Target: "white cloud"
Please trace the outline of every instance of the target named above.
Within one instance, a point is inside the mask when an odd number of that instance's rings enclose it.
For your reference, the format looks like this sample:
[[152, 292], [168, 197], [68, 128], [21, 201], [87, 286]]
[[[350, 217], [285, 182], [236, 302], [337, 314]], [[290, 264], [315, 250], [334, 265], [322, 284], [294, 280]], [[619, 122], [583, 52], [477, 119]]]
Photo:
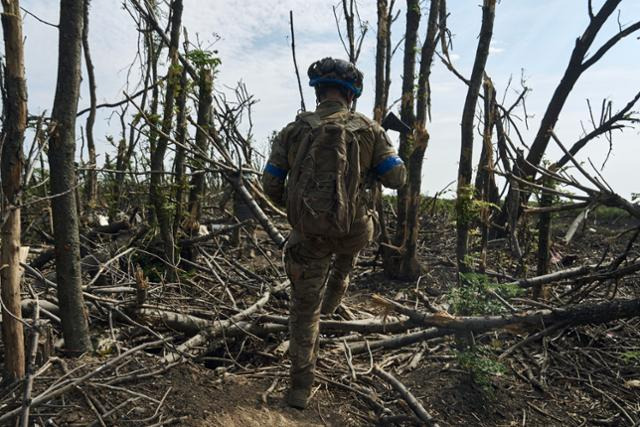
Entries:
[[[312, 61], [324, 56], [346, 56], [338, 38], [331, 8], [338, 0], [184, 0], [184, 24], [193, 43], [197, 34], [205, 47], [215, 41], [217, 33], [222, 38], [212, 46], [219, 51], [222, 63], [216, 86], [220, 90], [242, 80], [259, 101], [253, 113], [256, 140], [263, 143], [271, 131], [279, 128], [292, 119], [299, 107], [299, 98], [291, 56], [289, 34], [289, 9], [294, 11], [298, 61], [308, 109], [314, 105], [313, 91], [306, 84], [306, 68]], [[504, 88], [509, 75], [513, 74], [515, 83], [522, 67], [526, 68], [533, 91], [528, 99], [529, 112], [537, 114], [531, 125], [535, 127], [566, 65], [571, 47], [585, 19], [547, 18], [562, 15], [563, 2], [542, 0], [531, 4], [503, 2], [498, 7], [488, 69], [497, 87]], [[98, 99], [112, 101], [121, 99], [127, 76], [126, 71], [136, 55], [138, 34], [130, 17], [121, 7], [121, 0], [93, 0], [91, 9], [90, 41], [96, 68]], [[433, 193], [456, 176], [456, 164], [459, 152], [459, 120], [467, 87], [454, 77], [436, 59], [432, 76], [433, 87], [431, 137], [425, 165], [425, 187]], [[640, 66], [640, 57], [621, 54], [616, 50], [603, 59], [603, 64], [588, 71], [576, 87], [562, 115], [559, 128], [568, 143], [579, 134], [579, 120], [586, 117], [583, 99], [610, 96], [619, 107], [629, 99], [629, 82], [636, 82], [634, 71]], [[25, 16], [26, 66], [31, 114], [51, 107], [54, 95], [57, 64], [57, 30]], [[450, 1], [450, 25], [456, 35], [451, 58], [464, 75], [470, 74], [480, 25], [480, 10]], [[605, 173], [613, 187], [625, 194], [638, 189], [633, 187], [638, 179], [628, 179], [635, 171], [629, 164], [635, 157], [637, 132], [628, 132], [617, 139], [613, 158]], [[359, 64], [365, 73], [365, 91], [358, 105], [360, 111], [370, 115], [373, 102], [375, 31], [373, 26], [368, 33]], [[23, 0], [22, 6], [50, 22], [57, 22], [59, 2], [48, 0]], [[104, 134], [119, 134], [118, 120], [109, 125], [106, 111], [98, 117], [96, 136], [105, 148]], [[391, 100], [399, 96], [402, 70], [402, 48], [393, 60]], [[376, 1], [359, 0], [361, 18], [376, 26]], [[394, 46], [404, 31], [404, 10], [392, 29]], [[530, 13], [532, 9], [554, 10], [554, 15]], [[591, 152], [599, 158], [606, 147], [601, 144]], [[88, 105], [85, 83], [80, 107]], [[633, 16], [634, 10], [625, 10], [627, 16]], [[395, 2], [400, 9], [404, 8], [404, 2]], [[138, 79], [134, 68], [131, 81]], [[632, 84], [632, 91], [639, 89]]]

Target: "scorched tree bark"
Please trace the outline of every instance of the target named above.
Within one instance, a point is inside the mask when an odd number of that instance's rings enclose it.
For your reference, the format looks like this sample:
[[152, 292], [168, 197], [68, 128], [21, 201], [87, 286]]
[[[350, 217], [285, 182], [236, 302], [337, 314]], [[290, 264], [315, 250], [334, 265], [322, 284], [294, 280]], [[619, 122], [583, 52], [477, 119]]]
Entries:
[[19, 1], [3, 0], [2, 23], [5, 47], [6, 73], [5, 78], [6, 100], [2, 137], [1, 175], [3, 196], [2, 201], [3, 208], [2, 217], [1, 275], [2, 321], [2, 340], [4, 347], [4, 377], [10, 381], [22, 378], [25, 372], [25, 360], [23, 328], [20, 322], [21, 315], [20, 294], [20, 235], [21, 231], [20, 212], [20, 201], [22, 166], [23, 162], [22, 147], [27, 117], [27, 92], [24, 71], [24, 56], [22, 40], [22, 23]]

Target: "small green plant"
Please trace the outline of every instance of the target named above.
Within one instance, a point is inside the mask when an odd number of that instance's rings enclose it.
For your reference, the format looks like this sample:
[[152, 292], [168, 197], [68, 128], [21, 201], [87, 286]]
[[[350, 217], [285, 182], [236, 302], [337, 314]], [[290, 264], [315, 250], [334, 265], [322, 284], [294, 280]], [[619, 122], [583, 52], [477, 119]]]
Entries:
[[456, 201], [456, 210], [458, 219], [469, 223], [480, 219], [483, 212], [488, 212], [492, 210], [498, 210], [501, 208], [497, 204], [482, 200], [475, 199], [475, 188], [473, 185], [470, 185], [459, 188]]
[[503, 364], [499, 362], [487, 347], [483, 346], [474, 346], [462, 351], [456, 352], [456, 357], [460, 368], [468, 372], [473, 382], [477, 385], [481, 387], [484, 392], [491, 393], [491, 388], [492, 378], [501, 375], [505, 372], [505, 368]]
[[640, 351], [627, 351], [621, 354], [621, 358], [627, 363], [640, 364]]
[[221, 64], [220, 58], [216, 55], [218, 51], [211, 51], [199, 49], [191, 50], [187, 53], [187, 58], [197, 67], [209, 67], [215, 72], [217, 67]]
[[466, 316], [477, 315], [493, 315], [502, 313], [506, 311], [506, 306], [493, 294], [496, 294], [505, 299], [516, 297], [523, 294], [524, 290], [516, 286], [505, 284], [499, 284], [492, 281], [486, 275], [475, 273], [465, 273], [461, 275], [463, 285], [458, 287], [452, 288], [448, 295], [448, 299], [454, 314]]

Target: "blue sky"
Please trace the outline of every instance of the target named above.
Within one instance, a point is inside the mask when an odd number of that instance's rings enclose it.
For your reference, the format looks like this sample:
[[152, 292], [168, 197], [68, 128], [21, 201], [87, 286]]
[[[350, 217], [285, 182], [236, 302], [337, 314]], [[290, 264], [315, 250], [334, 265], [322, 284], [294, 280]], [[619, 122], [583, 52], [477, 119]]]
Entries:
[[[326, 56], [345, 57], [338, 38], [331, 8], [339, 0], [185, 0], [184, 24], [188, 29], [192, 41], [198, 37], [206, 47], [212, 42], [223, 61], [216, 87], [222, 91], [241, 79], [260, 102], [255, 107], [253, 115], [256, 146], [267, 153], [266, 137], [294, 118], [299, 101], [289, 46], [288, 11], [294, 10], [298, 59], [303, 74], [313, 60]], [[526, 140], [530, 142], [549, 99], [565, 68], [576, 38], [582, 33], [588, 21], [586, 0], [502, 0], [497, 7], [493, 41], [487, 70], [501, 95], [512, 75], [512, 88], [518, 88], [522, 72], [532, 90], [527, 99], [530, 131], [523, 129]], [[588, 127], [587, 97], [597, 107], [604, 98], [612, 100], [614, 111], [627, 103], [640, 88], [638, 73], [640, 66], [638, 34], [627, 38], [607, 54], [602, 61], [586, 72], [576, 86], [561, 116], [557, 131], [567, 146], [582, 135], [581, 120]], [[92, 0], [90, 38], [96, 70], [99, 102], [119, 100], [127, 86], [127, 71], [137, 50], [137, 35], [132, 20], [122, 8], [120, 0]], [[431, 137], [423, 171], [424, 193], [432, 194], [456, 178], [459, 149], [460, 119], [466, 88], [436, 60], [432, 77], [432, 120], [429, 126]], [[25, 16], [26, 60], [30, 110], [32, 114], [51, 109], [55, 86], [57, 51], [57, 31]], [[449, 26], [454, 35], [453, 50], [456, 66], [468, 77], [472, 66], [480, 24], [480, 0], [450, 0]], [[640, 192], [637, 149], [640, 137], [636, 128], [615, 136], [613, 153], [603, 173], [614, 189], [623, 195]], [[365, 114], [371, 114], [373, 97], [376, 9], [374, 0], [359, 0], [360, 14], [370, 25], [359, 64], [365, 74], [365, 91], [357, 108]], [[59, 2], [50, 0], [22, 0], [23, 7], [49, 21], [57, 22]], [[104, 136], [119, 133], [119, 122], [102, 112], [96, 126], [96, 135], [102, 151], [111, 151]], [[626, 25], [640, 19], [640, 0], [623, 0], [619, 20]], [[583, 161], [590, 157], [598, 166], [604, 159], [609, 147], [604, 139], [593, 143], [578, 157]], [[397, 98], [400, 92], [402, 48], [393, 61], [391, 99]], [[405, 3], [397, 0], [401, 13], [392, 30], [394, 44], [404, 32]], [[598, 46], [617, 31], [616, 13], [603, 30], [593, 46]], [[305, 84], [305, 97], [308, 106], [313, 104], [313, 91]], [[559, 151], [553, 147], [548, 154], [550, 161], [559, 158]], [[80, 106], [86, 106], [89, 100], [84, 88]], [[138, 77], [134, 69], [128, 78], [133, 85]], [[425, 16], [419, 32], [422, 39], [426, 30]], [[506, 100], [514, 99], [516, 93], [509, 91]], [[429, 5], [425, 2], [422, 7], [425, 14]], [[597, 8], [603, 1], [594, 1]], [[475, 151], [479, 154], [479, 139]]]

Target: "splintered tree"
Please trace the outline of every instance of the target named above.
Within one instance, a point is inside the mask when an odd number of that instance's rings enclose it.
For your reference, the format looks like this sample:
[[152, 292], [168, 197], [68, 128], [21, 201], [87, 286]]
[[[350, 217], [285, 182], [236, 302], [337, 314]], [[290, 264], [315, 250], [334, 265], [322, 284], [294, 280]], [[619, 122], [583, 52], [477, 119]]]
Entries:
[[172, 12], [169, 57], [170, 61], [167, 73], [167, 86], [165, 94], [163, 116], [161, 130], [155, 148], [152, 152], [150, 165], [153, 172], [150, 179], [150, 197], [154, 207], [154, 211], [160, 234], [164, 247], [165, 258], [173, 266], [175, 262], [175, 246], [172, 228], [173, 224], [167, 191], [164, 187], [164, 162], [172, 127], [175, 99], [180, 79], [180, 68], [178, 60], [178, 53], [183, 5], [182, 0], [174, 0], [171, 5]]
[[[417, 36], [421, 14], [419, 0], [407, 0], [406, 24], [404, 48], [403, 71], [400, 117], [404, 123], [413, 129], [415, 118], [415, 75], [417, 44]], [[396, 233], [394, 239], [394, 246], [400, 246], [405, 241], [406, 233], [406, 222], [408, 203], [408, 194], [409, 186], [406, 184], [397, 191], [397, 218]], [[400, 134], [399, 155], [407, 167], [407, 173], [411, 174], [409, 160], [414, 142], [414, 135], [410, 133]], [[391, 267], [384, 270], [389, 272], [397, 269], [396, 262], [387, 263]]]
[[391, 23], [389, 17], [389, 13], [393, 6], [393, 0], [390, 7], [387, 0], [377, 0], [377, 25], [376, 48], [375, 71], [375, 95], [373, 116], [375, 120], [380, 123], [386, 112], [387, 104], [385, 97], [385, 90], [386, 82], [389, 77], [386, 73], [385, 65], [386, 59], [390, 54], [390, 50], [388, 36], [390, 32]]
[[495, 99], [496, 93], [490, 78], [486, 74], [483, 82], [484, 100], [484, 108], [482, 138], [482, 148], [477, 170], [474, 189], [475, 198], [481, 203], [480, 210], [480, 236], [481, 240], [479, 270], [483, 272], [486, 268], [487, 252], [489, 230], [493, 211], [491, 206], [496, 206], [499, 202], [499, 191], [495, 182], [494, 163], [494, 148], [492, 142], [493, 129], [496, 125], [497, 108]]
[[[393, 12], [394, 0], [389, 3], [387, 0], [378, 0], [377, 5], [377, 35], [375, 69], [375, 96], [373, 114], [374, 120], [381, 123], [387, 111], [388, 97], [390, 83], [391, 43], [391, 25], [393, 21]], [[390, 239], [386, 223], [386, 219], [382, 197], [382, 191], [381, 184], [377, 181], [372, 184], [372, 198], [374, 202], [380, 228], [380, 233], [379, 240], [380, 244], [379, 251], [383, 254], [383, 259], [387, 259], [391, 250], [389, 246]]]
[[2, 187], [2, 221], [1, 231], [2, 239], [0, 259], [1, 265], [1, 291], [0, 296], [2, 300], [2, 342], [4, 346], [4, 376], [10, 381], [21, 379], [25, 373], [25, 354], [20, 299], [20, 251], [21, 243], [20, 198], [22, 187], [22, 170], [23, 162], [22, 147], [27, 119], [27, 93], [24, 69], [24, 60], [22, 22], [19, 1], [3, 0], [2, 24], [4, 37], [6, 68], [5, 82], [6, 97], [3, 101], [7, 115], [3, 118], [1, 171]]
[[175, 212], [173, 226], [174, 239], [176, 238], [183, 220], [184, 210], [184, 195], [187, 185], [185, 161], [186, 157], [187, 133], [187, 108], [186, 104], [188, 92], [188, 76], [186, 68], [183, 68], [181, 73], [179, 94], [177, 99], [176, 130], [176, 139], [177, 145], [173, 168], [175, 176], [174, 185], [176, 189], [175, 199]]
[[48, 151], [52, 199], [51, 199], [55, 244], [56, 272], [58, 287], [58, 295], [66, 350], [74, 356], [91, 349], [87, 315], [85, 309], [82, 291], [80, 260], [79, 221], [74, 188], [76, 183], [75, 160], [75, 127], [81, 74], [82, 34], [84, 10], [84, 0], [61, 0], [60, 7], [58, 75], [54, 101]]
[[427, 118], [430, 107], [430, 95], [431, 90], [429, 80], [433, 58], [437, 44], [436, 36], [440, 4], [440, 0], [431, 0], [426, 34], [421, 51], [418, 84], [416, 119], [414, 127], [414, 144], [409, 159], [408, 190], [406, 228], [406, 233], [403, 245], [404, 250], [401, 263], [402, 275], [411, 280], [417, 279], [421, 273], [421, 268], [416, 258], [417, 252], [417, 243], [419, 231], [419, 214], [421, 197], [420, 193], [422, 181], [422, 167], [425, 153], [429, 139], [429, 135], [427, 131]]
[[[415, 118], [414, 106], [416, 101], [414, 91], [417, 42], [417, 36], [421, 14], [419, 0], [407, 0], [406, 25], [404, 43], [403, 74], [400, 114], [401, 119], [409, 128], [413, 129]], [[383, 242], [382, 250], [385, 274], [391, 277], [398, 278], [403, 277], [401, 268], [403, 244], [407, 235], [406, 222], [408, 203], [408, 184], [406, 184], [397, 191], [397, 217], [395, 234], [392, 240], [393, 246]], [[399, 155], [410, 173], [409, 157], [411, 153], [414, 137], [410, 131], [400, 134]]]
[[[394, 242], [395, 248], [383, 248], [385, 271], [391, 277], [408, 280], [415, 280], [421, 275], [421, 268], [416, 258], [418, 233], [419, 229], [420, 192], [422, 181], [422, 166], [429, 138], [426, 126], [430, 105], [430, 89], [429, 80], [433, 58], [437, 44], [437, 33], [440, 8], [445, 6], [438, 0], [431, 0], [427, 22], [426, 36], [420, 51], [420, 64], [418, 74], [417, 99], [415, 95], [415, 74], [417, 43], [417, 35], [420, 17], [420, 10], [418, 2], [407, 1], [407, 25], [405, 37], [405, 50], [401, 105], [401, 119], [414, 131], [401, 134], [399, 152], [407, 168], [408, 180], [405, 186], [398, 190], [397, 210], [398, 216], [396, 232]], [[384, 84], [377, 83], [376, 90], [384, 91]], [[377, 68], [382, 69], [381, 59], [377, 57]], [[381, 100], [386, 100], [385, 95], [380, 95]], [[376, 105], [376, 111], [383, 107]]]
[[489, 50], [492, 35], [496, 0], [484, 0], [482, 10], [482, 22], [476, 54], [468, 89], [464, 104], [461, 125], [461, 146], [458, 175], [456, 210], [457, 237], [456, 254], [459, 273], [469, 272], [470, 266], [467, 259], [471, 204], [473, 203], [473, 191], [471, 187], [474, 122], [475, 111]]

